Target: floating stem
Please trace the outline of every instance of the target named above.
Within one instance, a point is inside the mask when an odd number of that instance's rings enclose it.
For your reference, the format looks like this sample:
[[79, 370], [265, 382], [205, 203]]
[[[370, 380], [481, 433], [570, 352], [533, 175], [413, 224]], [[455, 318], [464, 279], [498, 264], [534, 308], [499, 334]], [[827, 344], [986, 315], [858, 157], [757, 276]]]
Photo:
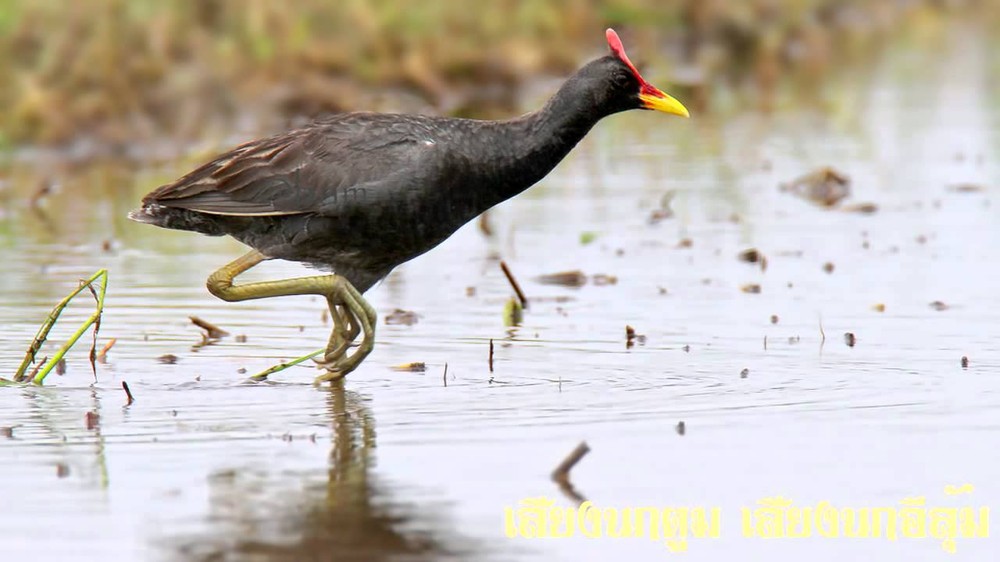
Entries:
[[290, 361], [273, 366], [265, 370], [250, 377], [250, 380], [257, 382], [262, 381], [267, 379], [269, 375], [276, 373], [306, 361], [324, 353], [327, 350], [324, 348]]

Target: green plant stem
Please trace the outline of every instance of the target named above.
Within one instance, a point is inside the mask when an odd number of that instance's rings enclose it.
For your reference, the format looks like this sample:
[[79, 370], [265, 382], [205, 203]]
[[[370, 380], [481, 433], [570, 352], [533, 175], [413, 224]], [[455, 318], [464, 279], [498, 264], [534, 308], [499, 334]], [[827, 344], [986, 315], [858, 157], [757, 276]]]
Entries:
[[288, 362], [283, 363], [276, 365], [250, 377], [250, 380], [257, 382], [266, 380], [269, 375], [276, 373], [311, 359], [324, 353], [327, 350], [324, 348], [311, 353]]
[[52, 310], [38, 331], [13, 379], [16, 382], [24, 382], [26, 370], [35, 360], [36, 356], [62, 312], [72, 299], [100, 279], [99, 289], [95, 294], [97, 302], [95, 311], [59, 349], [42, 369], [33, 377], [32, 382], [37, 385], [42, 385], [45, 378], [79, 339], [91, 326], [95, 326], [95, 342], [103, 309], [108, 280], [108, 273], [106, 269], [101, 269], [89, 278], [81, 282], [79, 287], [59, 302]]

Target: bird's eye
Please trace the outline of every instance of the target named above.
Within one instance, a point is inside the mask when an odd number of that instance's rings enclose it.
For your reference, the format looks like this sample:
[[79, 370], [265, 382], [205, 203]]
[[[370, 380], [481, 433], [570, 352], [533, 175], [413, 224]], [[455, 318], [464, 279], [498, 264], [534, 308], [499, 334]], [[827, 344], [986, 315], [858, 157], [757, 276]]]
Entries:
[[623, 73], [615, 73], [614, 78], [614, 82], [617, 87], [623, 89], [627, 87], [630, 83], [629, 76]]

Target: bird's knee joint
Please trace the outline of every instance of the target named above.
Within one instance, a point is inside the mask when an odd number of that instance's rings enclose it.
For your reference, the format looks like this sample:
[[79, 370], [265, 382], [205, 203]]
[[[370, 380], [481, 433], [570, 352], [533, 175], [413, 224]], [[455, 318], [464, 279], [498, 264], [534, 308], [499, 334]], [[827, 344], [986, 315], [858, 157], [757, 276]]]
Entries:
[[218, 276], [213, 274], [213, 275], [209, 277], [206, 283], [207, 290], [213, 295], [218, 298], [225, 301], [231, 302], [234, 300], [230, 291], [233, 285], [232, 280], [222, 276]]

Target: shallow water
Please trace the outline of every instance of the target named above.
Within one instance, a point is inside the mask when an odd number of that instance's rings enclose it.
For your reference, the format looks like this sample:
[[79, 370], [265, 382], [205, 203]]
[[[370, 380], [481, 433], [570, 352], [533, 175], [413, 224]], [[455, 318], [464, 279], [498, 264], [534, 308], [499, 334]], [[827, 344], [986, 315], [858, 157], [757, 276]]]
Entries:
[[[440, 247], [400, 269], [367, 295], [382, 317], [398, 307], [420, 315], [415, 326], [379, 324], [376, 351], [341, 387], [315, 388], [313, 369], [303, 366], [277, 374], [269, 384], [245, 384], [246, 375], [322, 346], [328, 335], [320, 300], [303, 297], [234, 304], [217, 301], [203, 289], [206, 275], [243, 251], [237, 243], [132, 224], [124, 216], [144, 192], [183, 173], [191, 162], [137, 170], [96, 167], [59, 175], [62, 187], [34, 214], [24, 202], [46, 170], [19, 167], [11, 172], [0, 219], [2, 371], [12, 373], [47, 310], [94, 270], [107, 266], [111, 277], [100, 341], [118, 338], [93, 382], [84, 340], [44, 388], [0, 388], [0, 427], [12, 428], [12, 438], [0, 437], [2, 559], [374, 560], [379, 559], [660, 559], [671, 555], [662, 540], [601, 538], [530, 540], [504, 537], [504, 508], [543, 495], [565, 508], [576, 505], [549, 480], [549, 471], [582, 440], [593, 449], [571, 473], [576, 490], [599, 507], [705, 506], [722, 509], [721, 539], [690, 539], [687, 559], [940, 559], [946, 555], [937, 539], [759, 539], [743, 537], [740, 508], [779, 494], [802, 506], [897, 507], [905, 497], [926, 496], [926, 505], [998, 506], [1000, 453], [991, 443], [1000, 428], [1000, 345], [992, 334], [1000, 315], [992, 263], [1000, 259], [1000, 231], [994, 198], [1000, 183], [1000, 95], [995, 83], [1000, 60], [982, 37], [959, 30], [924, 44], [901, 44], [870, 68], [848, 71], [830, 89], [826, 111], [784, 106], [774, 117], [745, 114], [685, 121], [636, 113], [607, 120], [542, 184], [491, 212], [492, 238], [469, 225]], [[820, 209], [779, 189], [779, 184], [823, 165], [833, 165], [853, 179], [851, 202], [874, 202], [879, 210], [871, 215]], [[506, 330], [500, 313], [511, 292], [497, 259], [506, 259], [532, 301], [521, 328]], [[617, 276], [617, 284], [574, 289], [537, 283], [540, 274], [576, 269]], [[998, 539], [958, 539], [956, 560], [989, 560]], [[204, 348], [187, 315], [198, 315], [236, 334]], [[90, 311], [84, 298], [58, 324], [54, 341], [62, 341]], [[306, 271], [293, 264], [271, 263], [251, 278], [287, 277]], [[674, 217], [651, 225], [648, 217], [669, 190]], [[735, 257], [751, 246], [768, 256], [766, 272]], [[425, 373], [396, 372], [391, 365], [425, 361]], [[646, 341], [627, 349], [624, 326], [632, 325]], [[945, 485], [973, 484], [972, 494], [946, 495]], [[137, 401], [126, 408], [121, 382], [128, 381]], [[948, 189], [956, 183], [983, 186], [981, 193]], [[487, 366], [489, 340], [495, 340], [494, 373]], [[85, 413], [98, 412], [100, 424], [88, 430]], [[760, 295], [740, 291], [750, 282], [761, 285]], [[175, 365], [157, 361], [165, 353], [179, 357]]]

